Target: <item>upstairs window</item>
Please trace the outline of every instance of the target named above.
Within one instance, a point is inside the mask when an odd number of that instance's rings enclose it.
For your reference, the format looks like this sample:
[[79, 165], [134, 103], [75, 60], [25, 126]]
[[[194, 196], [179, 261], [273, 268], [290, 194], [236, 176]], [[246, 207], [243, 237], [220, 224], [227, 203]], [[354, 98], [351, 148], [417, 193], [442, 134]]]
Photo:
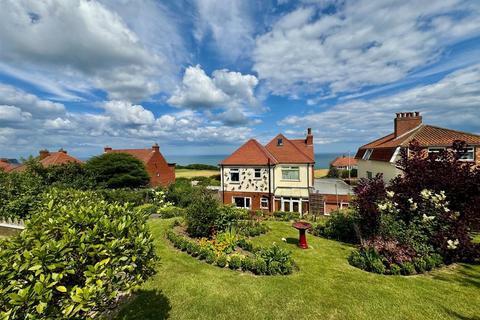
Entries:
[[278, 138], [277, 141], [277, 146], [283, 146], [283, 139], [282, 138]]
[[364, 154], [362, 158], [364, 160], [369, 160], [371, 155], [373, 152], [373, 150], [371, 149], [367, 149]]
[[282, 180], [287, 180], [298, 181], [300, 180], [299, 175], [299, 167], [283, 167], [282, 170]]
[[237, 168], [233, 169], [230, 169], [230, 178], [231, 182], [239, 182], [240, 180], [240, 178], [239, 169]]
[[468, 147], [464, 149], [464, 150], [461, 154], [459, 158], [460, 161], [474, 161], [475, 159], [475, 148], [473, 147]]
[[259, 179], [261, 178], [261, 169], [254, 169], [254, 178]]

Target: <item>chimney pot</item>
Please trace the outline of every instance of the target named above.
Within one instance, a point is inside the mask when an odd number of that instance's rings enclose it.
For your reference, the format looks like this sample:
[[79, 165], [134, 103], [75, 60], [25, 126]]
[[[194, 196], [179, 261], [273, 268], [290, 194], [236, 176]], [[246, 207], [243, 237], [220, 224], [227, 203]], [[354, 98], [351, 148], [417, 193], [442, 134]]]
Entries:
[[159, 147], [158, 143], [155, 143], [152, 147], [152, 149], [153, 151], [158, 153], [159, 151]]
[[39, 156], [40, 160], [41, 160], [49, 156], [50, 154], [48, 150], [46, 149], [41, 150], [39, 152]]
[[313, 145], [313, 137], [312, 130], [311, 128], [307, 128], [307, 135], [305, 141], [306, 145]]
[[109, 151], [112, 151], [112, 148], [108, 146], [106, 146], [105, 145], [104, 150], [105, 153]]
[[62, 148], [61, 147], [58, 151], [59, 152], [63, 152], [61, 153], [67, 154], [67, 151]]
[[[403, 113], [398, 113], [396, 114], [397, 116], [394, 120], [394, 125], [395, 137], [397, 137], [413, 129], [422, 124], [422, 117], [419, 112], [401, 112]], [[400, 114], [400, 118], [398, 115]]]

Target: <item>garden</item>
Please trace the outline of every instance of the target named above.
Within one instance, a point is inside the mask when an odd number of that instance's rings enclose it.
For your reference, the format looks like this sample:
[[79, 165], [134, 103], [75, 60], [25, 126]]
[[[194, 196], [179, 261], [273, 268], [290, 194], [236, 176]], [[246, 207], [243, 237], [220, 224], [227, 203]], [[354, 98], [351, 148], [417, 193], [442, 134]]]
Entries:
[[[44, 168], [31, 160], [25, 173], [0, 174], [0, 218], [23, 218], [27, 225], [23, 232], [0, 240], [0, 316], [5, 319], [279, 319], [304, 318], [361, 319], [477, 319], [480, 302], [479, 228], [480, 188], [480, 169], [459, 160], [463, 145], [458, 143], [453, 150], [424, 159], [416, 145], [411, 145], [409, 154], [403, 154], [400, 163], [405, 173], [386, 186], [381, 176], [358, 182], [354, 205], [351, 209], [338, 211], [329, 217], [309, 222], [313, 225], [308, 234], [308, 249], [298, 248], [298, 232], [291, 225], [300, 218], [298, 214], [287, 212], [261, 213], [221, 205], [213, 193], [200, 185], [194, 187], [189, 179], [180, 179], [165, 189], [147, 188], [143, 164], [123, 155], [98, 159], [85, 165], [73, 164]], [[310, 220], [308, 213], [302, 219]]]

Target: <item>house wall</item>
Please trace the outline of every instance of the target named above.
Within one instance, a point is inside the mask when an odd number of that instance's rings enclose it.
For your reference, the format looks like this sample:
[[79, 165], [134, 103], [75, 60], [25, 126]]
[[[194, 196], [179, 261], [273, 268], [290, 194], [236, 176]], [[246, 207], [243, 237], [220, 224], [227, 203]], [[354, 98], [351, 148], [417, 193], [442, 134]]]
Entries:
[[272, 197], [269, 197], [269, 194], [264, 192], [238, 192], [226, 191], [221, 194], [222, 200], [224, 204], [232, 204], [233, 202], [233, 197], [247, 197], [251, 198], [251, 210], [259, 210], [268, 211], [268, 209], [265, 209], [261, 208], [260, 204], [260, 200], [263, 196], [269, 198], [269, 202], [271, 203], [272, 210], [273, 212], [273, 208], [274, 204], [270, 201], [272, 201]]
[[150, 185], [154, 187], [161, 186], [167, 186], [175, 181], [175, 166], [169, 166], [168, 164], [159, 153], [153, 155], [147, 164], [145, 164], [148, 173], [150, 177]]
[[[268, 185], [269, 181], [268, 168], [267, 166], [257, 166], [247, 167], [233, 166], [223, 167], [222, 185], [221, 190], [232, 192], [264, 192], [268, 193], [269, 191]], [[239, 169], [239, 175], [240, 177], [239, 182], [232, 182], [230, 177], [231, 169]], [[255, 169], [261, 169], [261, 178], [254, 178]], [[270, 169], [271, 173], [271, 185], [270, 189], [273, 193], [273, 169]]]
[[[302, 164], [281, 164], [275, 166], [274, 178], [275, 194], [277, 196], [287, 196], [308, 198], [309, 194], [308, 187], [313, 187], [314, 182], [313, 179], [313, 174], [312, 165]], [[299, 166], [299, 181], [283, 180], [282, 177], [282, 167], [288, 167], [291, 166]]]
[[367, 173], [368, 171], [372, 172], [373, 177], [378, 173], [383, 173], [383, 178], [385, 182], [389, 182], [389, 181], [402, 173], [401, 169], [396, 168], [395, 163], [379, 161], [368, 160], [364, 160], [360, 159], [358, 162], [358, 178], [367, 178]]

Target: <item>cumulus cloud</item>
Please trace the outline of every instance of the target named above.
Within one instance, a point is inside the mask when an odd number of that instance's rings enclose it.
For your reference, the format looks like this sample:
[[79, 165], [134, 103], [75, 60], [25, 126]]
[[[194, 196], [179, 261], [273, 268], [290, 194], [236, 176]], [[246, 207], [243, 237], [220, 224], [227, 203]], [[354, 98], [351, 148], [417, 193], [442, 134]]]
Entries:
[[[248, 116], [253, 110], [262, 111], [262, 107], [255, 97], [255, 88], [258, 84], [258, 79], [254, 76], [248, 74], [244, 75], [239, 72], [230, 71], [226, 69], [216, 70], [212, 73], [212, 77], [208, 76], [201, 67], [199, 65], [188, 67], [185, 71], [181, 86], [176, 89], [174, 93], [167, 101], [170, 104], [179, 107], [192, 109], [202, 111], [213, 120], [220, 120], [229, 125], [247, 124], [248, 120]], [[221, 113], [216, 113], [211, 110], [220, 109]]]
[[431, 2], [413, 1], [379, 1], [359, 0], [337, 4], [335, 13], [327, 14], [322, 12], [323, 6], [307, 4], [285, 15], [273, 25], [272, 30], [258, 37], [253, 55], [254, 70], [258, 72], [259, 79], [265, 80], [269, 89], [276, 94], [294, 96], [301, 94], [316, 94], [322, 96], [358, 90], [366, 86], [380, 85], [398, 81], [417, 68], [422, 67], [436, 61], [448, 45], [480, 34], [480, 5], [474, 1], [451, 0]]
[[[4, 64], [8, 64], [9, 68], [1, 68], [5, 72], [16, 75], [26, 71], [32, 73], [37, 80], [35, 84], [41, 86], [43, 77], [52, 85], [52, 79], [56, 80], [55, 85], [63, 89], [57, 91], [75, 91], [77, 87], [97, 87], [108, 92], [111, 97], [117, 99], [127, 98], [132, 99], [139, 99], [147, 97], [159, 91], [159, 74], [166, 75], [173, 71], [169, 63], [167, 55], [146, 47], [136, 33], [130, 29], [121, 17], [116, 13], [97, 1], [75, 0], [65, 0], [41, 1], [27, 0], [23, 1], [3, 0], [0, 15], [0, 40], [2, 47], [0, 58]], [[145, 0], [136, 5], [141, 7]], [[43, 75], [48, 71], [48, 77]], [[155, 32], [162, 32], [161, 28]]]
[[317, 143], [348, 142], [354, 142], [359, 145], [377, 138], [393, 131], [393, 119], [396, 112], [420, 111], [424, 117], [424, 122], [449, 128], [463, 130], [480, 133], [480, 110], [479, 106], [480, 94], [478, 87], [480, 80], [480, 64], [471, 67], [459, 70], [445, 77], [436, 83], [412, 88], [396, 94], [370, 99], [359, 99], [339, 104], [323, 112], [309, 114], [301, 116], [289, 116], [280, 121], [280, 125], [298, 128], [308, 126], [318, 128], [316, 140]]
[[21, 122], [30, 119], [32, 115], [28, 112], [24, 112], [19, 108], [12, 106], [4, 105], [0, 105], [0, 123], [4, 123], [3, 124], [11, 122]]
[[105, 110], [107, 115], [114, 121], [120, 124], [131, 125], [144, 125], [151, 124], [156, 120], [153, 114], [150, 110], [146, 110], [143, 106], [139, 105], [133, 105], [129, 102], [125, 101], [108, 101], [102, 106]]

